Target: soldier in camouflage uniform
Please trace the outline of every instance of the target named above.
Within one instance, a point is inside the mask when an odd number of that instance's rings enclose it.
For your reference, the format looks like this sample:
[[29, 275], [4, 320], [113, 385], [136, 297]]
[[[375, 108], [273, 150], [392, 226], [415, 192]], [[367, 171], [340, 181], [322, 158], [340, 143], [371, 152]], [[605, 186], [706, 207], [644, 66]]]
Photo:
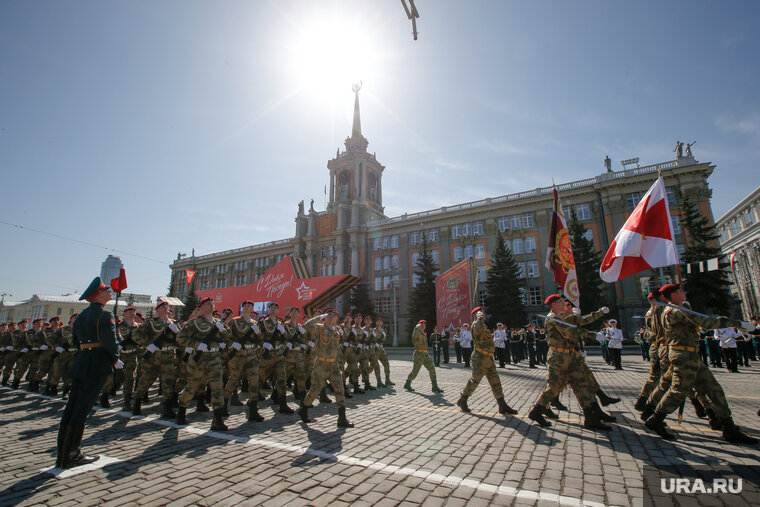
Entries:
[[155, 309], [155, 316], [144, 323], [132, 333], [132, 338], [137, 345], [146, 348], [140, 359], [138, 368], [139, 378], [134, 394], [135, 398], [132, 407], [132, 414], [141, 415], [141, 407], [142, 399], [156, 379], [160, 378], [162, 389], [162, 399], [163, 411], [160, 417], [169, 418], [177, 417], [171, 407], [174, 398], [173, 393], [175, 381], [175, 350], [177, 346], [177, 335], [180, 331], [179, 327], [169, 316], [169, 307], [167, 301], [159, 301]]
[[[316, 344], [318, 337], [318, 328], [314, 327], [308, 328], [304, 325], [305, 333], [305, 337], [308, 347], [305, 362], [307, 378], [307, 390], [311, 388], [311, 377], [315, 366], [316, 358]], [[341, 377], [341, 384], [346, 385], [343, 376], [343, 369], [342, 346], [340, 343], [342, 340], [342, 327], [335, 325], [333, 327], [340, 338], [339, 343], [336, 353], [336, 360]], [[319, 399], [320, 403], [332, 403], [332, 401], [328, 396], [326, 390], [328, 381], [330, 384], [330, 389], [335, 390], [329, 378], [328, 378], [319, 393]], [[324, 313], [319, 309], [315, 309], [313, 316]], [[344, 397], [349, 398], [350, 394], [346, 392], [344, 387]]]
[[364, 330], [366, 334], [367, 353], [368, 361], [370, 368], [370, 374], [374, 371], [378, 388], [385, 388], [386, 386], [382, 381], [380, 370], [380, 366], [377, 353], [378, 348], [377, 337], [372, 326], [372, 317], [368, 315], [365, 317], [364, 324]]
[[384, 323], [384, 319], [381, 317], [376, 318], [376, 326], [374, 330], [375, 340], [377, 347], [376, 352], [378, 360], [382, 365], [384, 370], [385, 378], [384, 384], [389, 387], [395, 385], [389, 378], [390, 371], [390, 367], [387, 353], [384, 347], [384, 344], [387, 338], [387, 334], [383, 327]]
[[17, 329], [15, 322], [11, 322], [5, 323], [0, 327], [0, 345], [4, 351], [2, 363], [0, 363], [2, 367], [2, 386], [8, 386], [10, 375], [15, 364], [18, 352], [13, 345], [13, 335]]
[[[689, 394], [692, 388], [709, 399], [717, 417], [721, 420], [724, 438], [731, 443], [755, 444], [758, 440], [743, 434], [734, 423], [722, 388], [706, 365], [700, 360], [698, 352], [698, 328], [715, 329], [735, 326], [749, 329], [753, 327], [750, 323], [732, 320], [725, 317], [712, 318], [700, 316], [669, 305], [663, 310], [661, 320], [663, 329], [668, 342], [670, 363], [673, 377], [670, 388], [660, 401], [654, 413], [645, 423], [646, 427], [656, 432], [665, 439], [672, 439], [676, 437], [668, 431], [664, 421], [667, 415], [678, 409]], [[681, 307], [687, 302], [685, 290], [676, 284], [667, 284], [660, 289], [660, 293], [673, 305]]]
[[312, 373], [310, 388], [299, 410], [299, 415], [303, 422], [309, 423], [308, 410], [313, 402], [325, 386], [325, 382], [329, 379], [334, 388], [339, 415], [337, 427], [351, 428], [355, 426], [346, 417], [346, 411], [343, 381], [337, 359], [338, 351], [341, 345], [341, 338], [336, 329], [337, 316], [333, 310], [328, 310], [327, 313], [314, 317], [305, 322], [304, 327], [315, 339], [315, 361]]
[[18, 324], [18, 329], [13, 336], [13, 347], [20, 353], [17, 357], [14, 372], [14, 377], [12, 383], [12, 388], [18, 389], [22, 378], [33, 365], [33, 363], [36, 358], [27, 339], [27, 335], [34, 332], [34, 330], [27, 330], [28, 319], [22, 319]]
[[232, 394], [241, 378], [248, 378], [248, 421], [259, 422], [264, 421], [258, 410], [259, 376], [259, 358], [261, 350], [260, 330], [254, 316], [254, 303], [250, 301], [244, 301], [241, 306], [242, 314], [230, 322], [228, 326], [227, 341], [228, 347], [231, 351], [229, 366], [230, 375], [223, 392], [225, 413], [228, 413], [227, 405]]
[[654, 289], [647, 297], [650, 303], [650, 308], [645, 315], [645, 332], [650, 342], [650, 374], [640, 393], [634, 406], [635, 410], [642, 411], [645, 409], [648, 399], [659, 383], [662, 372], [659, 353], [659, 346], [663, 335], [660, 321], [662, 306], [658, 306], [653, 302], [658, 300], [660, 296], [658, 289]]
[[441, 393], [444, 391], [439, 388], [437, 384], [435, 368], [427, 350], [427, 337], [424, 332], [426, 327], [426, 320], [423, 319], [418, 322], [414, 329], [412, 337], [413, 345], [415, 349], [413, 358], [414, 358], [413, 368], [408, 377], [404, 386], [407, 391], [413, 392], [414, 390], [411, 386], [411, 382], [415, 379], [422, 365], [428, 370], [432, 384], [432, 391], [435, 393]]
[[[26, 333], [26, 338], [30, 351], [28, 355], [30, 359], [29, 368], [26, 375], [26, 379], [29, 383], [29, 390], [36, 393], [39, 389], [39, 383], [37, 380], [37, 374], [40, 362], [40, 354], [49, 348], [44, 344], [44, 338], [42, 334], [44, 320], [41, 318], [37, 318], [32, 322], [33, 328]], [[41, 349], [44, 345], [45, 349]]]
[[471, 311], [475, 318], [470, 326], [474, 342], [474, 351], [471, 357], [472, 375], [468, 381], [457, 403], [463, 412], [471, 412], [467, 404], [467, 400], [474, 392], [484, 375], [489, 383], [493, 394], [499, 407], [499, 413], [512, 415], [518, 413], [505, 402], [501, 384], [493, 358], [495, 349], [493, 334], [487, 327], [484, 320], [485, 315], [481, 307], [477, 307]]
[[[371, 372], [371, 366], [369, 360], [369, 341], [371, 328], [366, 323], [361, 314], [357, 313], [355, 316], [355, 325], [357, 341], [357, 351], [359, 368], [364, 386], [364, 391], [376, 390], [376, 388], [370, 384], [369, 375]], [[368, 316], [370, 320], [371, 324], [371, 317]]]
[[290, 309], [285, 318], [283, 325], [285, 332], [286, 347], [288, 352], [285, 356], [286, 368], [286, 378], [294, 378], [293, 394], [296, 399], [303, 400], [306, 393], [306, 370], [304, 353], [308, 346], [305, 341], [305, 328], [298, 323], [298, 319], [301, 311], [295, 307]]
[[[606, 307], [586, 316], [574, 315], [556, 293], [548, 297], [545, 302], [551, 309], [545, 327], [550, 350], [547, 362], [547, 372], [548, 382], [528, 416], [542, 426], [551, 426], [544, 416], [557, 417], [549, 408], [551, 402], [568, 383], [570, 385], [585, 415], [584, 428], [607, 431], [610, 427], [601, 423], [601, 409], [595, 399], [597, 386], [591, 383], [583, 372], [581, 349], [576, 329], [581, 326], [589, 324], [600, 318], [610, 310]], [[564, 325], [559, 322], [567, 322], [570, 326]]]
[[296, 412], [287, 405], [286, 376], [286, 369], [284, 355], [288, 354], [285, 344], [285, 328], [277, 318], [279, 306], [275, 301], [269, 304], [267, 318], [259, 320], [259, 327], [262, 335], [263, 359], [260, 363], [260, 374], [262, 380], [271, 377], [274, 385], [272, 398], [275, 403], [279, 403], [279, 412], [283, 414], [292, 414]]
[[[48, 328], [44, 326], [38, 333], [37, 339], [40, 344], [40, 351], [38, 359], [38, 367], [35, 376], [36, 387], [50, 374], [54, 358], [57, 354], [55, 351], [54, 338], [60, 323], [60, 319], [57, 315], [50, 319]], [[50, 391], [48, 382], [42, 393], [47, 395]]]
[[58, 328], [53, 338], [54, 349], [58, 354], [54, 359], [52, 368], [48, 380], [50, 395], [57, 395], [57, 389], [61, 378], [64, 378], [64, 386], [62, 398], [67, 399], [72, 383], [70, 372], [75, 360], [77, 352], [73, 337], [73, 323], [78, 315], [77, 313], [70, 316], [68, 325]]
[[[120, 357], [124, 364], [123, 371], [123, 380], [124, 410], [131, 410], [133, 391], [135, 384], [135, 374], [138, 362], [138, 355], [143, 351], [135, 340], [135, 336], [138, 332], [139, 325], [136, 320], [136, 309], [133, 307], [127, 307], [123, 313], [123, 319], [118, 323], [117, 328], [120, 341], [119, 349]], [[108, 399], [108, 393], [113, 392], [115, 373], [110, 375], [103, 388], [100, 402], [101, 406], [106, 407], [110, 406]]]
[[[177, 344], [191, 354], [187, 364], [188, 378], [187, 385], [178, 398], [178, 408], [176, 418], [177, 424], [187, 425], [186, 410], [198, 391], [204, 388], [208, 382], [210, 387], [213, 410], [213, 421], [210, 430], [219, 431], [224, 431], [228, 429], [223, 420], [223, 402], [222, 365], [219, 353], [221, 344], [225, 346], [222, 335], [225, 331], [224, 323], [213, 318], [214, 306], [213, 298], [207, 297], [200, 302], [200, 316], [187, 324], [179, 333], [177, 337]], [[145, 327], [149, 325], [146, 321]]]
[[[347, 380], [353, 386], [354, 394], [362, 394], [366, 392], [359, 387], [358, 377], [360, 372], [358, 352], [358, 338], [357, 334], [358, 330], [353, 326], [353, 316], [349, 313], [344, 316], [344, 321], [342, 326], [343, 334], [343, 358], [345, 362], [344, 375], [344, 380]], [[347, 393], [349, 389], [344, 389]]]

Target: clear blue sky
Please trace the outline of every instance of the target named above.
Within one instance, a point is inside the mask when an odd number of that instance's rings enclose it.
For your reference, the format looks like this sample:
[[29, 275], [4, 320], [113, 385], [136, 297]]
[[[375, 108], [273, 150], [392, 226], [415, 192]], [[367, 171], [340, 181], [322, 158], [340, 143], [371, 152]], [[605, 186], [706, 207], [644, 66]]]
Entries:
[[[298, 201], [314, 198], [318, 209], [323, 209], [327, 162], [351, 132], [352, 79], [361, 79], [362, 130], [385, 167], [384, 203], [390, 216], [543, 186], [600, 174], [605, 154], [619, 167], [619, 160], [639, 156], [643, 165], [672, 159], [674, 142], [696, 140], [695, 157], [718, 165], [710, 181], [716, 218], [758, 185], [760, 146], [759, 3], [690, 1], [562, 2], [418, 0], [420, 39], [412, 41], [410, 24], [397, 0], [168, 2], [0, 1], [0, 220], [116, 249], [126, 265], [131, 292], [164, 294], [169, 280], [169, 265], [179, 252], [203, 254], [293, 236]], [[84, 289], [109, 251], [0, 224], [0, 290], [18, 300], [39, 293], [60, 293]]]

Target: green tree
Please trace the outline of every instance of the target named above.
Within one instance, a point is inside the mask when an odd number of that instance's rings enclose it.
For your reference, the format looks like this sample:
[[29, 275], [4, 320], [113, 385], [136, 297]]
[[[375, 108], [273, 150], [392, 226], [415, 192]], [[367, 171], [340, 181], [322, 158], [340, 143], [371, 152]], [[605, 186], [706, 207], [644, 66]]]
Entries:
[[[725, 314], [730, 310], [731, 297], [729, 291], [729, 283], [725, 269], [729, 266], [716, 243], [719, 236], [715, 231], [715, 227], [702, 215], [697, 206], [686, 193], [681, 191], [680, 223], [681, 228], [687, 239], [687, 247], [681, 257], [684, 285], [692, 308], [697, 311]], [[687, 265], [695, 263], [700, 263], [714, 258], [719, 258], [719, 269], [711, 271], [701, 272], [697, 269], [691, 269], [692, 273], [687, 273]]]
[[489, 325], [493, 328], [500, 321], [509, 327], [517, 327], [525, 325], [527, 321], [523, 300], [521, 296], [521, 289], [524, 288], [525, 282], [520, 273], [519, 267], [501, 234], [497, 231], [495, 247], [491, 255], [491, 266], [487, 273], [486, 285], [487, 293], [485, 302]]
[[189, 319], [190, 315], [196, 306], [200, 301], [200, 297], [196, 294], [194, 289], [195, 285], [195, 280], [193, 280], [190, 285], [188, 293], [183, 302], [185, 306], [182, 308], [181, 315], [181, 320], [186, 321]]
[[584, 236], [586, 230], [578, 219], [575, 209], [572, 207], [568, 230], [572, 246], [580, 295], [579, 305], [583, 312], [589, 312], [604, 306], [607, 302], [603, 282], [599, 274], [601, 262], [601, 253], [594, 248], [593, 242]]
[[423, 237], [419, 251], [419, 257], [414, 268], [414, 274], [417, 280], [416, 286], [412, 289], [409, 299], [411, 317], [408, 323], [408, 334], [411, 335], [414, 327], [419, 320], [423, 319], [427, 321], [427, 326], [426, 331], [429, 332], [433, 330], [436, 324], [436, 304], [435, 285], [436, 273], [439, 267], [435, 262], [432, 256], [427, 239]]
[[374, 319], [376, 316], [374, 305], [369, 293], [368, 282], [360, 282], [351, 290], [350, 297], [350, 304], [352, 309], [352, 313], [359, 312], [364, 316], [369, 315]]

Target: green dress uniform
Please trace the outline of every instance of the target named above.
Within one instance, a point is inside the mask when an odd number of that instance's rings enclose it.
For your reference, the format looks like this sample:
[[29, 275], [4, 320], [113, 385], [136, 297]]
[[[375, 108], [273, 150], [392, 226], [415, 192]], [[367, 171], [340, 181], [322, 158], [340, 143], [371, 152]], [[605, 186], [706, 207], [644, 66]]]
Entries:
[[230, 375], [224, 388], [223, 395], [225, 406], [236, 389], [241, 378], [246, 378], [248, 382], [248, 420], [259, 422], [263, 420], [258, 411], [259, 377], [259, 363], [261, 352], [260, 330], [255, 320], [245, 317], [237, 317], [228, 324], [229, 332], [226, 336], [227, 344], [230, 351], [229, 369]]
[[444, 391], [438, 387], [437, 382], [435, 368], [431, 359], [428, 353], [427, 347], [428, 343], [427, 337], [421, 327], [419, 322], [413, 330], [412, 341], [414, 348], [413, 363], [413, 367], [405, 383], [404, 388], [409, 391], [413, 391], [411, 383], [416, 377], [421, 367], [425, 367], [429, 373], [432, 385], [432, 389], [434, 393], [441, 393]]
[[174, 388], [176, 377], [176, 368], [175, 363], [177, 343], [177, 333], [181, 331], [172, 319], [163, 320], [157, 317], [153, 317], [134, 330], [130, 335], [133, 345], [128, 345], [137, 355], [139, 346], [145, 349], [140, 359], [137, 367], [139, 380], [135, 389], [132, 410], [133, 414], [140, 416], [142, 400], [156, 379], [160, 379], [162, 390], [163, 417], [174, 418], [175, 414], [171, 409], [174, 397]]

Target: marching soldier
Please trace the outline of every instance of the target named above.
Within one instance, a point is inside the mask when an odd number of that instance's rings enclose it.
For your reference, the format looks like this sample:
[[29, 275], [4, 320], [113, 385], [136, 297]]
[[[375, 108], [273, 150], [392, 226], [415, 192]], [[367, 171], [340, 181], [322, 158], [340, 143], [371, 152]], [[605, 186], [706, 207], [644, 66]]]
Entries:
[[[382, 381], [379, 362], [377, 354], [377, 349], [376, 336], [372, 327], [372, 317], [368, 315], [364, 317], [364, 324], [363, 331], [365, 335], [365, 349], [369, 366], [369, 374], [374, 371], [378, 388], [383, 388], [387, 386]], [[375, 389], [370, 385], [367, 381], [367, 386], [371, 389]]]
[[[356, 349], [356, 353], [357, 361], [362, 380], [364, 384], [364, 391], [377, 390], [369, 383], [369, 377], [370, 367], [368, 359], [367, 346], [368, 331], [362, 326], [363, 319], [361, 313], [356, 313], [354, 316], [354, 321], [353, 330], [355, 331]], [[356, 393], [356, 385], [355, 388]]]
[[662, 313], [662, 326], [668, 340], [669, 356], [673, 379], [669, 389], [659, 402], [653, 415], [647, 419], [645, 425], [665, 439], [672, 439], [676, 437], [668, 431], [664, 421], [667, 415], [678, 409], [693, 388], [711, 401], [713, 411], [722, 424], [723, 436], [730, 443], [755, 444], [758, 440], [742, 433], [733, 421], [723, 390], [709, 369], [700, 360], [698, 354], [698, 327], [714, 329], [735, 325], [751, 330], [751, 324], [722, 317], [716, 318], [703, 317], [686, 311], [682, 308], [686, 300], [686, 293], [678, 284], [669, 284], [661, 287], [660, 292], [673, 306], [666, 307]]
[[660, 298], [659, 289], [654, 289], [647, 297], [650, 303], [650, 308], [645, 315], [645, 323], [646, 327], [645, 332], [649, 336], [650, 346], [649, 352], [650, 360], [650, 374], [640, 393], [634, 406], [637, 411], [643, 411], [646, 406], [647, 400], [658, 384], [662, 372], [659, 352], [659, 348], [663, 335], [660, 319], [661, 311], [664, 307], [654, 304]]
[[389, 387], [395, 385], [389, 378], [390, 371], [390, 367], [387, 353], [384, 347], [384, 344], [387, 338], [387, 334], [383, 327], [384, 323], [384, 319], [381, 317], [376, 318], [376, 326], [374, 330], [376, 345], [377, 343], [377, 356], [379, 361], [383, 367], [385, 375], [385, 380], [384, 384]]
[[174, 396], [173, 392], [175, 381], [175, 349], [177, 345], [176, 335], [181, 331], [176, 323], [170, 319], [168, 313], [169, 307], [167, 301], [159, 301], [155, 309], [155, 316], [147, 321], [132, 333], [132, 340], [138, 345], [146, 348], [139, 362], [138, 372], [139, 380], [136, 388], [132, 411], [133, 415], [142, 415], [141, 406], [143, 397], [155, 380], [159, 377], [162, 387], [162, 399], [163, 411], [160, 417], [169, 418], [177, 417], [171, 407]]
[[595, 399], [596, 386], [592, 385], [584, 374], [578, 339], [571, 330], [597, 320], [610, 311], [607, 306], [586, 316], [574, 315], [556, 293], [546, 298], [545, 303], [551, 309], [545, 326], [550, 351], [548, 355], [547, 376], [547, 384], [528, 416], [542, 426], [551, 426], [544, 416], [557, 417], [549, 408], [550, 403], [566, 385], [570, 385], [580, 405], [583, 409], [585, 418], [584, 427], [588, 429], [607, 430], [611, 428], [601, 423], [601, 410]]
[[58, 431], [56, 468], [69, 468], [90, 463], [99, 458], [84, 455], [80, 449], [86, 420], [108, 376], [113, 370], [123, 367], [123, 363], [119, 360], [114, 315], [104, 309], [104, 305], [111, 299], [111, 293], [97, 276], [80, 297], [79, 300], [86, 300], [91, 303], [75, 320], [73, 326], [73, 339], [75, 347], [79, 348], [71, 373], [73, 380], [70, 397], [63, 412]]
[[13, 335], [13, 348], [19, 352], [15, 362], [14, 377], [11, 385], [13, 389], [18, 389], [22, 378], [29, 368], [32, 362], [33, 358], [27, 338], [27, 319], [22, 319], [18, 324], [18, 329]]
[[260, 335], [260, 330], [254, 316], [254, 302], [245, 300], [241, 305], [242, 311], [241, 315], [230, 322], [228, 344], [232, 354], [229, 365], [230, 375], [224, 389], [223, 395], [226, 413], [229, 399], [241, 378], [246, 378], [248, 382], [248, 421], [259, 422], [264, 421], [258, 410], [259, 376], [259, 359], [261, 346]]
[[[60, 324], [60, 319], [57, 315], [50, 319], [48, 328], [44, 327], [38, 334], [38, 341], [41, 342], [38, 363], [38, 367], [35, 379], [36, 386], [39, 386], [43, 379], [50, 376], [53, 362], [57, 352], [53, 349], [55, 348], [54, 341], [55, 335]], [[49, 382], [46, 382], [45, 388], [42, 394], [49, 395], [50, 393]]]
[[414, 390], [411, 386], [411, 382], [415, 379], [422, 365], [428, 370], [431, 380], [433, 393], [443, 393], [443, 390], [438, 387], [436, 379], [436, 374], [434, 366], [427, 350], [427, 337], [424, 332], [426, 327], [426, 320], [423, 319], [418, 322], [414, 329], [412, 337], [413, 345], [415, 349], [413, 358], [414, 358], [413, 368], [408, 377], [404, 386], [407, 391], [413, 392]]
[[271, 377], [274, 384], [273, 388], [272, 399], [279, 404], [279, 413], [286, 414], [292, 414], [296, 412], [287, 405], [286, 376], [286, 369], [284, 356], [287, 352], [284, 341], [285, 328], [277, 318], [279, 306], [276, 302], [270, 302], [267, 317], [259, 321], [259, 326], [263, 342], [263, 360], [260, 364], [260, 373], [262, 380]]
[[17, 326], [15, 322], [10, 322], [2, 325], [2, 333], [0, 336], [0, 341], [5, 351], [3, 359], [2, 380], [2, 386], [8, 386], [10, 376], [17, 359], [19, 355], [19, 351], [15, 349], [14, 340], [14, 336], [17, 330]]
[[485, 376], [489, 383], [493, 394], [499, 407], [499, 413], [512, 415], [518, 413], [505, 402], [500, 380], [496, 370], [493, 358], [495, 348], [492, 334], [485, 324], [485, 315], [481, 307], [477, 307], [471, 311], [475, 318], [472, 324], [472, 334], [475, 345], [472, 357], [472, 376], [468, 381], [457, 403], [461, 410], [467, 413], [471, 412], [467, 404], [467, 400], [476, 389], [481, 379]]
[[343, 381], [337, 359], [338, 351], [341, 345], [341, 338], [336, 329], [337, 316], [334, 310], [330, 309], [326, 313], [307, 320], [303, 325], [311, 335], [316, 338], [315, 345], [315, 360], [311, 378], [311, 385], [298, 412], [301, 419], [304, 423], [309, 423], [308, 410], [325, 385], [325, 381], [329, 379], [334, 388], [339, 417], [338, 417], [337, 427], [352, 428], [355, 426], [346, 417], [346, 410]]
[[305, 329], [298, 322], [300, 311], [298, 308], [294, 307], [288, 311], [284, 323], [287, 355], [285, 355], [286, 367], [286, 378], [294, 377], [294, 383], [293, 393], [295, 398], [301, 401], [306, 393], [306, 368], [305, 364], [304, 351], [308, 346], [305, 342]]
[[58, 328], [53, 338], [54, 348], [58, 355], [54, 359], [51, 373], [48, 380], [49, 390], [49, 394], [53, 396], [57, 395], [58, 385], [62, 377], [64, 380], [64, 387], [62, 395], [62, 399], [68, 399], [68, 394], [71, 388], [72, 380], [70, 373], [74, 363], [78, 349], [76, 347], [74, 343], [73, 330], [73, 324], [79, 315], [75, 313], [70, 316], [68, 325]]
[[[135, 385], [135, 374], [137, 369], [139, 349], [135, 336], [138, 332], [139, 326], [136, 320], [136, 311], [134, 307], [127, 307], [123, 313], [123, 320], [119, 323], [118, 328], [120, 339], [120, 357], [124, 364], [123, 373], [123, 382], [124, 410], [130, 410], [132, 403], [132, 398]], [[111, 392], [109, 382], [112, 382], [113, 377], [112, 375], [104, 388], [104, 392], [107, 402], [107, 393]]]

